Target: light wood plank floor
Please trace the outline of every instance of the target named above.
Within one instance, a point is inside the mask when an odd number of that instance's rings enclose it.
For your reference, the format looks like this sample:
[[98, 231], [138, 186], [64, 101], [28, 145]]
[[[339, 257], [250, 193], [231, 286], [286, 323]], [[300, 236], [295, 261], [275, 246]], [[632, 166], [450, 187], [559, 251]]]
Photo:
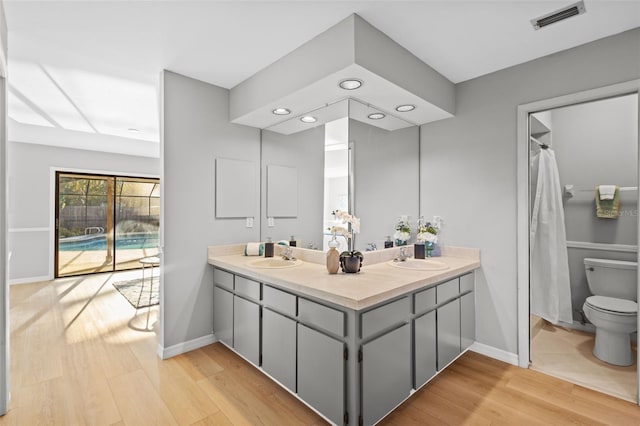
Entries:
[[[322, 419], [247, 363], [218, 343], [162, 362], [155, 356], [156, 342], [154, 332], [138, 331], [156, 322], [157, 309], [135, 311], [112, 286], [110, 282], [133, 278], [139, 270], [116, 275], [105, 274], [11, 287], [11, 373], [12, 399], [8, 414], [0, 419], [0, 425], [246, 425], [309, 425], [324, 424]], [[381, 423], [387, 425], [450, 425], [473, 424], [488, 425], [585, 424], [640, 425], [640, 408], [633, 404], [529, 370], [522, 369], [472, 353], [467, 353]]]

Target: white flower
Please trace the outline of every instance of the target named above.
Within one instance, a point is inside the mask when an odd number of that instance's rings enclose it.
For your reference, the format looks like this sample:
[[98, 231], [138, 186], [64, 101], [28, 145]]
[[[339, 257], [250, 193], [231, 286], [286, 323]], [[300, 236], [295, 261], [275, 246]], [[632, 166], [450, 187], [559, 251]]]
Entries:
[[400, 241], [408, 241], [410, 237], [410, 233], [397, 230], [394, 234], [394, 239]]
[[351, 217], [351, 221], [352, 231], [355, 233], [359, 233], [360, 231], [360, 219], [354, 216]]
[[427, 242], [436, 243], [437, 241], [437, 235], [434, 234], [429, 232], [419, 232], [417, 236], [417, 241], [420, 242]]
[[[351, 229], [354, 234], [360, 232], [360, 219], [344, 211], [337, 210], [333, 212], [333, 213], [337, 219], [346, 224], [347, 223], [351, 224]], [[351, 238], [350, 234], [348, 238]]]

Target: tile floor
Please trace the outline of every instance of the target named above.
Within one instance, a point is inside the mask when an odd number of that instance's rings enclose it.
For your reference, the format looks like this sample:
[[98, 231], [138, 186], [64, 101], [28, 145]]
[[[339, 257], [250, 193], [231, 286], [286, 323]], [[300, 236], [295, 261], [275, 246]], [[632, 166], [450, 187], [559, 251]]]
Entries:
[[[633, 402], [637, 402], [637, 364], [627, 367], [614, 366], [601, 361], [592, 354], [593, 343], [596, 335], [590, 333], [556, 326], [540, 318], [531, 316], [531, 368], [538, 371], [608, 394]], [[634, 344], [634, 359], [636, 359], [636, 348]]]

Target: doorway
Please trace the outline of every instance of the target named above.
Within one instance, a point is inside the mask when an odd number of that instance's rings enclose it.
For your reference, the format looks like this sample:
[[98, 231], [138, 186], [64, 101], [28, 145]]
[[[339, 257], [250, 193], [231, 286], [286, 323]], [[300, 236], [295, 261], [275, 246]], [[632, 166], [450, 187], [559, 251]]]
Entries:
[[[630, 94], [542, 111], [530, 114], [531, 257], [530, 264], [531, 368], [629, 401], [637, 401], [636, 388], [637, 366], [635, 360], [635, 345], [627, 343], [612, 347], [598, 357], [593, 354], [596, 328], [585, 304], [592, 295], [618, 297], [614, 300], [636, 301], [636, 288], [638, 233], [638, 134], [638, 94]], [[597, 287], [592, 273], [589, 281], [586, 264], [591, 265], [590, 259], [604, 259], [607, 266], [625, 265], [629, 281], [618, 275], [615, 281], [601, 281], [605, 287]], [[600, 199], [599, 191], [610, 187], [615, 190], [617, 200]], [[609, 267], [600, 270], [623, 271]], [[611, 210], [603, 208], [606, 203], [611, 204]]]
[[[518, 327], [519, 352], [518, 362], [521, 367], [526, 368], [540, 366], [538, 346], [541, 333], [545, 335], [547, 351], [551, 358], [567, 357], [564, 364], [558, 371], [576, 370], [578, 356], [592, 356], [592, 336], [589, 323], [583, 319], [580, 311], [584, 300], [576, 300], [591, 295], [574, 282], [576, 278], [586, 284], [585, 267], [575, 267], [570, 260], [586, 249], [601, 251], [598, 257], [607, 258], [621, 254], [637, 262], [638, 220], [637, 208], [638, 182], [637, 168], [638, 164], [638, 91], [640, 80], [619, 84], [519, 106], [518, 111], [518, 137], [517, 154], [518, 188]], [[622, 182], [617, 174], [618, 170], [606, 176], [597, 175], [601, 165], [595, 157], [596, 166], [590, 165], [588, 159], [589, 148], [581, 143], [570, 159], [577, 172], [583, 172], [589, 178], [597, 178], [598, 182], [574, 183], [575, 176], [556, 185], [561, 196], [560, 207], [565, 213], [568, 209], [584, 209], [588, 216], [574, 217], [575, 212], [570, 212], [566, 219], [567, 229], [565, 252], [573, 250], [568, 256], [572, 278], [568, 319], [566, 309], [552, 321], [541, 321], [529, 315], [536, 310], [534, 296], [530, 291], [535, 263], [532, 257], [535, 247], [530, 238], [533, 230], [532, 213], [534, 206], [531, 176], [536, 173], [531, 167], [532, 151], [550, 143], [544, 139], [550, 137], [553, 145], [553, 126], [547, 135], [533, 135], [535, 124], [530, 123], [530, 115], [538, 119], [543, 111], [560, 110], [572, 106], [583, 106], [599, 101], [621, 98], [632, 94], [633, 109], [630, 113], [634, 121], [630, 134], [634, 143], [634, 149], [623, 154], [625, 164], [629, 163], [633, 165], [632, 176]], [[597, 214], [594, 187], [608, 182], [628, 189], [624, 196], [634, 198], [626, 203], [630, 214], [623, 219], [631, 223], [627, 230], [614, 219], [608, 223], [593, 225]], [[558, 374], [561, 378], [613, 395], [638, 402], [638, 380], [637, 371], [634, 366], [624, 394], [600, 387], [601, 383], [589, 383]], [[588, 363], [604, 367], [599, 376], [612, 382], [611, 366], [595, 358]], [[561, 355], [559, 348], [550, 348], [554, 344], [572, 339], [573, 354]], [[576, 237], [576, 232], [591, 232], [587, 247], [582, 240]], [[602, 148], [607, 149], [607, 141], [616, 136], [612, 133], [599, 141]], [[612, 238], [617, 233], [630, 240], [619, 244]], [[636, 280], [634, 291], [636, 301], [639, 287]], [[568, 156], [567, 152], [558, 145], [561, 155]], [[637, 365], [637, 355], [634, 351], [634, 364]], [[581, 263], [584, 259], [576, 259], [574, 263]], [[584, 196], [588, 201], [579, 202]], [[571, 201], [572, 193], [577, 196]], [[559, 256], [553, 256], [555, 262]]]
[[54, 269], [56, 278], [105, 272], [121, 271], [140, 267], [139, 259], [159, 254], [160, 179], [108, 175], [61, 172], [56, 172]]

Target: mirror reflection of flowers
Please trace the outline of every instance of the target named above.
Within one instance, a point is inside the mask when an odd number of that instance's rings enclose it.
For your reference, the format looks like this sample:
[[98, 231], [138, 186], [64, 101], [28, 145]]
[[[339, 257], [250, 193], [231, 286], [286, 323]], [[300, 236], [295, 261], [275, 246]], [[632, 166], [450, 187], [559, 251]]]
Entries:
[[437, 243], [438, 236], [437, 235], [439, 230], [437, 224], [435, 223], [426, 222], [422, 216], [418, 221], [417, 235], [416, 240], [420, 243], [429, 243], [432, 245]]
[[353, 251], [353, 235], [360, 232], [360, 219], [352, 215], [347, 212], [339, 210], [332, 211], [332, 213], [336, 219], [340, 221], [347, 226], [332, 226], [330, 229], [334, 236], [334, 240], [336, 235], [343, 235], [347, 240], [349, 248], [349, 251]]
[[398, 246], [402, 245], [406, 245], [410, 238], [410, 226], [408, 216], [401, 216], [396, 224], [395, 229], [394, 238]]

